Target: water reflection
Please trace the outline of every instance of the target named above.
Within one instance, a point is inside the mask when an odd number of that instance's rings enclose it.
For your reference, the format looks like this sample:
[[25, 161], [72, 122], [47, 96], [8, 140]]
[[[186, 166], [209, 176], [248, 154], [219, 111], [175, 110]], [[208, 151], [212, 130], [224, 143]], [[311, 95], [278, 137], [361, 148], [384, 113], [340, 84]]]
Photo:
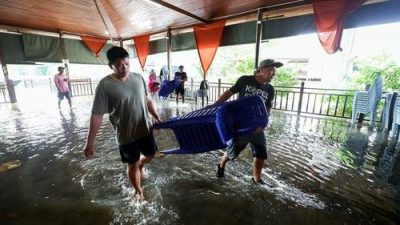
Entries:
[[400, 183], [396, 182], [398, 181], [399, 174], [398, 170], [394, 169], [395, 165], [400, 163], [397, 161], [400, 161], [399, 154], [400, 148], [397, 147], [397, 140], [393, 139], [392, 139], [384, 149], [381, 154], [378, 155], [377, 166], [377, 173], [379, 177], [380, 177], [386, 181], [391, 182], [392, 184], [397, 186]]
[[[103, 123], [96, 144], [97, 152], [92, 160], [83, 159], [82, 146], [89, 124], [91, 97], [74, 98], [74, 107], [72, 111], [66, 108], [59, 110], [53, 96], [49, 103], [19, 105], [19, 111], [7, 105], [0, 105], [0, 163], [18, 160], [19, 166], [0, 173], [0, 190], [2, 203], [0, 207], [0, 224], [194, 224], [371, 224], [395, 224], [399, 219], [400, 163], [399, 146], [385, 134], [365, 128], [355, 129], [349, 127], [348, 121], [292, 115], [274, 111], [267, 132], [269, 157], [262, 175], [273, 187], [259, 187], [250, 185], [251, 155], [248, 149], [226, 169], [226, 179], [220, 180], [215, 177], [215, 166], [223, 151], [215, 151], [203, 154], [156, 157], [148, 169], [150, 178], [142, 184], [148, 194], [148, 202], [142, 205], [131, 205], [132, 190], [124, 173], [125, 167], [120, 161], [111, 126], [108, 122]], [[162, 119], [183, 115], [197, 108], [187, 103], [178, 105], [174, 102], [160, 101], [159, 109]], [[160, 149], [168, 149], [177, 145], [172, 130], [159, 130], [154, 132]]]

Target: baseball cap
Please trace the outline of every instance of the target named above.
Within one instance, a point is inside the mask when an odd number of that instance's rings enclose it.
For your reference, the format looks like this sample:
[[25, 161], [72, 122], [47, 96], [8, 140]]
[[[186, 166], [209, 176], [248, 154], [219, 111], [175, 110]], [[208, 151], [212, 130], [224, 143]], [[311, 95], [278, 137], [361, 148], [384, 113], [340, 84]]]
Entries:
[[58, 70], [65, 69], [65, 67], [60, 66], [59, 65]]
[[272, 66], [278, 68], [284, 65], [282, 64], [284, 63], [278, 62], [276, 62], [272, 59], [266, 59], [262, 61], [261, 61], [259, 65], [259, 68], [266, 67], [268, 67]]

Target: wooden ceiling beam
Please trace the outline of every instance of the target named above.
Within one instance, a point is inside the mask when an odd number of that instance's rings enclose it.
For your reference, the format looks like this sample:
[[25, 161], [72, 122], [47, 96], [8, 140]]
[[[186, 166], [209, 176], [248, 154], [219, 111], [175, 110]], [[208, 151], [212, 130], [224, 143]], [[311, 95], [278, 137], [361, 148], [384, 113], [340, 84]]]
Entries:
[[146, 0], [144, 1], [149, 2], [157, 4], [175, 11], [190, 17], [204, 23], [209, 23], [210, 21], [208, 20], [193, 14], [187, 11], [177, 7], [176, 6], [161, 0]]
[[[263, 12], [262, 20], [270, 19], [274, 19], [284, 17], [289, 17], [309, 14], [313, 14], [312, 9], [311, 0], [295, 0], [290, 2], [272, 6], [266, 7], [261, 8]], [[257, 19], [257, 9], [253, 10], [247, 11], [238, 14], [215, 18], [207, 21], [210, 22], [220, 19], [227, 19], [226, 26], [245, 22], [255, 20]], [[180, 33], [192, 32], [192, 26], [195, 24], [189, 24], [173, 27], [168, 27], [175, 33], [173, 34]], [[150, 35], [155, 35], [168, 32], [166, 29], [151, 32]], [[130, 38], [123, 38], [122, 41], [130, 40]], [[295, 10], [295, 13], [291, 13], [290, 14], [291, 10]], [[147, 1], [154, 1], [152, 0], [144, 0]]]
[[[118, 37], [118, 38], [115, 39], [121, 40], [121, 38], [118, 32], [113, 24], [110, 19], [101, 2], [97, 0], [94, 0], [94, 1], [97, 11], [99, 14], [105, 27], [111, 41], [113, 42], [114, 38], [113, 37], [113, 33], [116, 33]], [[107, 18], [107, 22], [106, 20]], [[111, 30], [112, 28], [112, 32]]]

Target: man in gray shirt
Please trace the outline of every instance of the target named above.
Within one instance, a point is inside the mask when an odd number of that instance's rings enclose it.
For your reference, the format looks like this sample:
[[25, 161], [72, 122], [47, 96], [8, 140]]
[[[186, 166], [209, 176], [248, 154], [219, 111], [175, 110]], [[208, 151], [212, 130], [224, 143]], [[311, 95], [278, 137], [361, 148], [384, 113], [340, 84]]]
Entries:
[[143, 168], [145, 164], [150, 162], [154, 156], [157, 149], [152, 132], [152, 123], [150, 115], [153, 116], [156, 122], [160, 122], [160, 119], [156, 111], [154, 102], [148, 94], [145, 81], [140, 74], [129, 72], [129, 54], [124, 48], [115, 46], [107, 51], [108, 64], [113, 71], [113, 73], [103, 78], [96, 89], [90, 121], [90, 126], [84, 151], [87, 158], [91, 158], [94, 153], [94, 143], [96, 135], [101, 125], [104, 114], [109, 114], [109, 118], [115, 132], [117, 145], [118, 143], [122, 162], [127, 163], [127, 169], [128, 177], [135, 190], [134, 197], [135, 201], [140, 202], [144, 200], [144, 195], [141, 186], [141, 181], [144, 176]]

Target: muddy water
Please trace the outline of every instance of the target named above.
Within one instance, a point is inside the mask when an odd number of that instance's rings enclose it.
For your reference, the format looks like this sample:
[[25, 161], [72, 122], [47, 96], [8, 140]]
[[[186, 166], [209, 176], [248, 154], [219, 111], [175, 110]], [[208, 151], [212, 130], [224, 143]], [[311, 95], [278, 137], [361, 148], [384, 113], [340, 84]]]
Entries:
[[[294, 116], [275, 111], [271, 119], [267, 134], [269, 156], [262, 178], [273, 187], [261, 187], [250, 185], [251, 159], [250, 151], [246, 151], [235, 161], [228, 163], [226, 170], [226, 178], [220, 180], [215, 177], [216, 165], [223, 151], [216, 151], [195, 155], [179, 155], [157, 156], [147, 168], [149, 176], [143, 185], [148, 202], [140, 205], [132, 204], [132, 188], [126, 177], [125, 166], [121, 163], [111, 128], [106, 117], [97, 139], [95, 157], [89, 161], [83, 158], [82, 149], [87, 131], [92, 97], [77, 97], [73, 99], [74, 108], [70, 111], [65, 100], [60, 111], [53, 95], [32, 94], [32, 99], [20, 101], [17, 106], [0, 104], [0, 214], [0, 224], [396, 224], [400, 217], [399, 207], [400, 161], [398, 156], [399, 148], [394, 140], [375, 130], [349, 128], [347, 122]], [[163, 118], [185, 114], [196, 108], [189, 104], [179, 105], [163, 102], [159, 110]], [[160, 149], [172, 148], [176, 146], [173, 133], [167, 129], [154, 132]]]

